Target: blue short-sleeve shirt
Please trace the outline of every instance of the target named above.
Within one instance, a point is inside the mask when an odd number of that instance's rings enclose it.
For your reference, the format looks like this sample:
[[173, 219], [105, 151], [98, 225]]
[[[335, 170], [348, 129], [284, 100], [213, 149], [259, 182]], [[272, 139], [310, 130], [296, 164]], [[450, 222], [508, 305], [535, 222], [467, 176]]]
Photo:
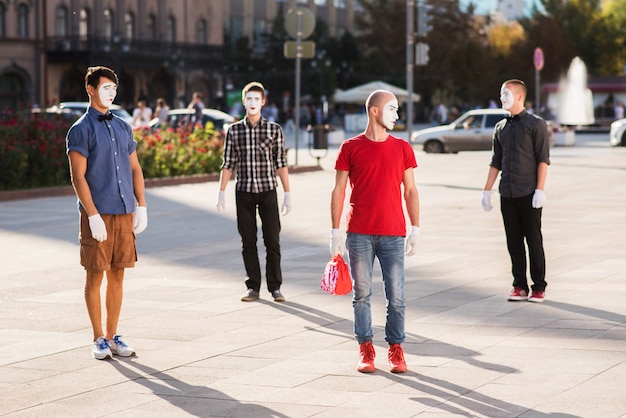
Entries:
[[[86, 178], [95, 205], [100, 214], [125, 214], [132, 213], [135, 208], [135, 201], [130, 160], [130, 155], [135, 151], [137, 144], [134, 140], [131, 125], [115, 115], [111, 120], [100, 121], [98, 117], [104, 115], [90, 106], [86, 112], [70, 127], [66, 137], [67, 153], [74, 150], [87, 158]], [[80, 200], [77, 205], [82, 209]]]

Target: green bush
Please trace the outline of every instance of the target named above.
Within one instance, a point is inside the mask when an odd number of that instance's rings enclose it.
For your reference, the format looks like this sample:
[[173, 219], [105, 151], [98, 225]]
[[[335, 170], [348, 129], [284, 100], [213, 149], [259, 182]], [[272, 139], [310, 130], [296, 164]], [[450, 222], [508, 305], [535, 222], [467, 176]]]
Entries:
[[[69, 163], [66, 154], [65, 136], [73, 121], [68, 119], [66, 115], [47, 113], [32, 113], [29, 109], [16, 111], [5, 110], [0, 112], [0, 190], [11, 190], [70, 185]], [[183, 129], [174, 130], [165, 126], [151, 132], [147, 130], [135, 130], [134, 137], [138, 144], [137, 154], [146, 178], [156, 178], [211, 173], [218, 172], [222, 161], [223, 135], [209, 122], [206, 126], [196, 126], [193, 130]]]

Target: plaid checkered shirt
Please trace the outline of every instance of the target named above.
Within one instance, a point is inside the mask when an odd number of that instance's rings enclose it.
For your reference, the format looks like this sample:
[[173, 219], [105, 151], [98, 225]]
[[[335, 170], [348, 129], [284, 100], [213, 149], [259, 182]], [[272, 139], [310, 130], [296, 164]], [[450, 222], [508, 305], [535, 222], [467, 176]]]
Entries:
[[277, 188], [276, 170], [287, 166], [284, 133], [279, 124], [269, 121], [263, 117], [255, 127], [248, 122], [247, 116], [230, 126], [227, 133], [224, 148], [224, 154], [222, 167], [236, 171], [236, 190], [245, 192], [258, 193], [272, 190]]

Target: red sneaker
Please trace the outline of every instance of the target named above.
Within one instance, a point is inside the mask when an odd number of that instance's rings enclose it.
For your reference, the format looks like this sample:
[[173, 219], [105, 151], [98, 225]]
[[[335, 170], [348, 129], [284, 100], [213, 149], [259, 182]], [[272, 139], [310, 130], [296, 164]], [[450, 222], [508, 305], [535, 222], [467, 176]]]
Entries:
[[533, 302], [540, 303], [544, 301], [545, 297], [545, 291], [532, 291], [532, 293], [530, 297], [528, 299], [529, 302]]
[[402, 348], [400, 344], [390, 344], [388, 351], [388, 360], [391, 373], [405, 373], [407, 370], [407, 366], [405, 361], [403, 352]]
[[520, 287], [515, 286], [508, 297], [508, 301], [516, 301], [527, 300], [528, 298], [528, 292]]
[[375, 356], [375, 349], [370, 341], [360, 344], [360, 354], [359, 361], [357, 367], [357, 371], [364, 373], [373, 373], [375, 370], [374, 360]]

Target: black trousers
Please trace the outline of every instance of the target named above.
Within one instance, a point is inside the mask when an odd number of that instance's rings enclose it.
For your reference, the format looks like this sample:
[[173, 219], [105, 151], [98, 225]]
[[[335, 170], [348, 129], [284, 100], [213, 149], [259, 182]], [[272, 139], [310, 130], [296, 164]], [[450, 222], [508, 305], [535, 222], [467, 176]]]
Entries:
[[542, 209], [536, 209], [532, 207], [532, 194], [518, 198], [507, 198], [501, 197], [501, 211], [504, 223], [508, 250], [512, 263], [513, 285], [529, 291], [526, 273], [527, 267], [527, 261], [524, 240], [528, 248], [530, 267], [530, 275], [533, 283], [532, 290], [537, 291], [544, 291], [547, 285], [545, 278], [545, 258], [541, 228], [541, 219]]
[[242, 254], [247, 277], [245, 284], [249, 288], [259, 291], [261, 286], [261, 272], [257, 244], [257, 209], [261, 220], [263, 240], [266, 250], [266, 278], [268, 291], [279, 290], [282, 283], [281, 258], [279, 235], [281, 227], [280, 222], [276, 190], [258, 193], [236, 192], [236, 205], [238, 230], [242, 240]]

